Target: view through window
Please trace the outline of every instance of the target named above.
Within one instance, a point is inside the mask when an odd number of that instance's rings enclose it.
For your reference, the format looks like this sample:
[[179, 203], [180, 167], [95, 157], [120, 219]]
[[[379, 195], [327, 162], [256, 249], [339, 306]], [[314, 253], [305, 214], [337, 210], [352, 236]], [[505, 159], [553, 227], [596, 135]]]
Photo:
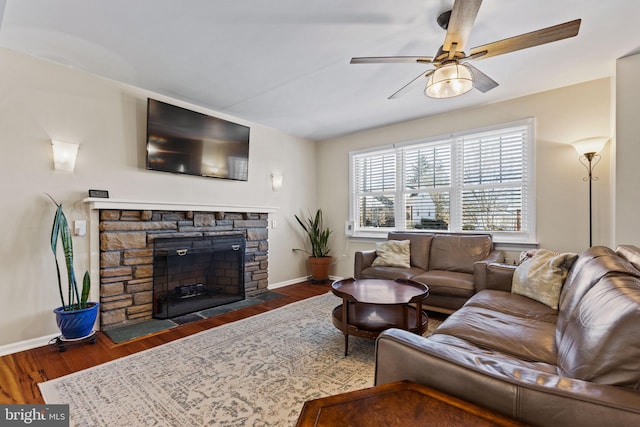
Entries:
[[442, 137], [351, 153], [351, 211], [355, 234], [385, 233], [391, 230], [442, 230], [454, 232], [490, 232], [505, 241], [531, 241], [535, 240], [533, 178], [534, 120], [530, 119], [493, 128], [454, 134]]

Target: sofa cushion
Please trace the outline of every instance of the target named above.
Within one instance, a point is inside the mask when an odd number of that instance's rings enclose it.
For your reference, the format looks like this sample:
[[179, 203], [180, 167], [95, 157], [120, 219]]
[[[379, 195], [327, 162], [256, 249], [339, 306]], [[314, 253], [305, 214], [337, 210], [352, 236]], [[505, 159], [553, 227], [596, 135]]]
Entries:
[[[542, 373], [552, 375], [557, 375], [557, 366], [554, 364], [550, 364], [542, 362], [533, 362], [515, 358], [511, 355], [507, 353], [503, 353], [489, 348], [482, 348], [468, 341], [460, 339], [451, 335], [443, 334], [437, 332], [429, 337], [428, 342], [435, 343], [438, 348], [438, 353], [448, 353], [449, 349], [466, 355], [464, 362], [469, 366], [476, 366], [481, 365], [497, 373], [505, 373], [516, 378], [518, 377], [518, 371], [523, 369], [533, 371], [534, 375]], [[478, 359], [483, 359], [486, 363], [477, 363]]]
[[[576, 284], [576, 278], [582, 271], [584, 266], [596, 258], [607, 255], [614, 255], [613, 251], [607, 247], [603, 246], [595, 246], [589, 248], [582, 252], [574, 263], [569, 271], [560, 295], [559, 307], [562, 311], [564, 304], [568, 303], [566, 299], [574, 299], [569, 295], [574, 293], [574, 288]], [[580, 299], [586, 290], [584, 292], [580, 291], [581, 295], [578, 296]]]
[[392, 280], [399, 279], [411, 279], [415, 276], [424, 272], [425, 271], [416, 267], [406, 268], [378, 266], [374, 267], [369, 267], [361, 271], [359, 275], [359, 279], [388, 279]]
[[430, 295], [439, 295], [460, 297], [469, 298], [475, 293], [474, 282], [474, 277], [472, 274], [449, 271], [433, 270], [429, 270], [413, 277], [412, 280], [425, 284], [429, 287], [429, 291]]
[[[462, 309], [454, 313], [436, 330], [436, 334], [447, 334], [468, 341], [481, 348], [488, 349], [510, 355], [526, 361], [553, 364], [557, 363], [557, 354], [555, 348], [555, 324], [548, 322], [501, 312], [487, 307], [465, 305]], [[504, 292], [506, 302], [511, 298], [515, 299], [514, 305], [524, 297]]]
[[562, 289], [559, 302], [559, 313], [558, 322], [556, 330], [556, 342], [560, 342], [566, 329], [567, 325], [575, 315], [577, 306], [580, 302], [584, 295], [604, 277], [613, 273], [629, 275], [634, 275], [638, 272], [629, 262], [615, 254], [612, 250], [606, 247], [601, 246], [590, 248], [581, 253], [578, 259], [574, 264], [569, 272], [568, 276]]
[[640, 279], [629, 275], [613, 273], [604, 277], [588, 291], [580, 301], [569, 320], [562, 338], [558, 345], [558, 364], [561, 374], [575, 378], [602, 384], [628, 387], [640, 391], [640, 334], [638, 330], [640, 323]]
[[637, 246], [629, 245], [621, 245], [616, 248], [616, 253], [631, 263], [636, 269], [640, 269], [640, 250]]
[[491, 289], [486, 289], [479, 292], [464, 305], [469, 306], [482, 307], [491, 310], [499, 311], [513, 316], [535, 320], [550, 323], [556, 325], [558, 317], [558, 311], [536, 301], [524, 296], [513, 294], [509, 292]]
[[485, 259], [490, 253], [492, 249], [492, 240], [490, 235], [462, 235], [450, 234], [448, 235], [435, 235], [432, 242], [430, 251], [429, 270], [437, 270], [454, 271], [472, 274], [475, 262]]
[[[586, 292], [610, 267], [620, 259], [610, 248], [603, 246], [596, 246], [587, 249], [581, 253], [569, 272], [561, 292], [559, 303], [560, 311], [566, 307], [573, 308]], [[594, 266], [603, 273], [592, 279], [590, 283], [585, 284], [584, 279], [588, 279], [595, 275], [592, 269]], [[606, 257], [611, 261], [600, 266], [602, 260], [594, 261], [602, 257]]]
[[410, 261], [410, 240], [387, 240], [387, 241], [376, 244], [376, 258], [372, 261], [372, 266], [381, 266], [407, 268], [411, 268]]
[[525, 296], [540, 302], [554, 309], [558, 309], [558, 303], [561, 289], [569, 269], [579, 255], [571, 253], [560, 254], [544, 249], [540, 249], [529, 259], [528, 259], [516, 268], [513, 276], [512, 293]]
[[426, 270], [428, 269], [431, 243], [432, 242], [433, 234], [427, 233], [393, 232], [388, 233], [388, 240], [410, 240], [410, 265]]

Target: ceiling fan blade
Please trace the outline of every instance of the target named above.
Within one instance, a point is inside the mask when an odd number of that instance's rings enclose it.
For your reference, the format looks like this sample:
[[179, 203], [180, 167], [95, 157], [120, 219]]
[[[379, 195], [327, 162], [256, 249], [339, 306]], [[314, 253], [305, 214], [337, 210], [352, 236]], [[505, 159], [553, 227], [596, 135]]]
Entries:
[[452, 10], [442, 50], [448, 52], [452, 50], [463, 52], [479, 10], [482, 0], [456, 0]]
[[488, 76], [475, 67], [468, 63], [465, 63], [464, 66], [468, 67], [471, 71], [473, 75], [473, 84], [474, 88], [484, 93], [498, 86], [499, 84]]
[[389, 95], [388, 99], [396, 99], [398, 98], [407, 92], [423, 77], [428, 78], [428, 76], [434, 72], [434, 70], [429, 70], [427, 71], [422, 73], [413, 79], [408, 83], [400, 89], [390, 96]]
[[350, 63], [353, 64], [386, 63], [431, 63], [433, 58], [428, 56], [391, 56], [389, 57], [355, 57], [351, 59]]
[[572, 37], [577, 36], [581, 23], [581, 18], [528, 33], [516, 36], [473, 48], [470, 51], [469, 57], [473, 57], [478, 60], [540, 45]]

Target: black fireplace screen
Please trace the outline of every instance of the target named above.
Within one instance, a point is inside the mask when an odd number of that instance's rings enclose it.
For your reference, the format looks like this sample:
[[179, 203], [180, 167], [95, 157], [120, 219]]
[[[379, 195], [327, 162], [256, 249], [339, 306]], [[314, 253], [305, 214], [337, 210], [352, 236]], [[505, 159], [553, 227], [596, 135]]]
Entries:
[[244, 275], [245, 239], [243, 234], [203, 236], [202, 237], [174, 238], [158, 238], [154, 239], [153, 284], [153, 317], [163, 319], [175, 317], [242, 300], [245, 298]]

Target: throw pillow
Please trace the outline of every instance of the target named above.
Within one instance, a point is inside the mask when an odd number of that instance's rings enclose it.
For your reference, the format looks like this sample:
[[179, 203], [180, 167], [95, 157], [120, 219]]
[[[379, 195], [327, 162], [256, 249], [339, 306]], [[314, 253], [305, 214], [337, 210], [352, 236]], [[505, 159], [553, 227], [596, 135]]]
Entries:
[[534, 250], [530, 250], [522, 251], [519, 257], [518, 265], [524, 263], [522, 262], [526, 261], [535, 255], [535, 253], [539, 250], [537, 249], [532, 249]]
[[386, 266], [393, 267], [410, 268], [410, 240], [389, 240], [384, 242], [376, 244], [376, 257], [372, 263], [372, 266]]
[[528, 297], [544, 304], [554, 309], [558, 310], [558, 303], [561, 289], [569, 269], [573, 263], [577, 259], [578, 255], [573, 253], [566, 253], [560, 254], [544, 249], [540, 249], [530, 258], [517, 267], [513, 275], [512, 288], [512, 293], [522, 295]]

